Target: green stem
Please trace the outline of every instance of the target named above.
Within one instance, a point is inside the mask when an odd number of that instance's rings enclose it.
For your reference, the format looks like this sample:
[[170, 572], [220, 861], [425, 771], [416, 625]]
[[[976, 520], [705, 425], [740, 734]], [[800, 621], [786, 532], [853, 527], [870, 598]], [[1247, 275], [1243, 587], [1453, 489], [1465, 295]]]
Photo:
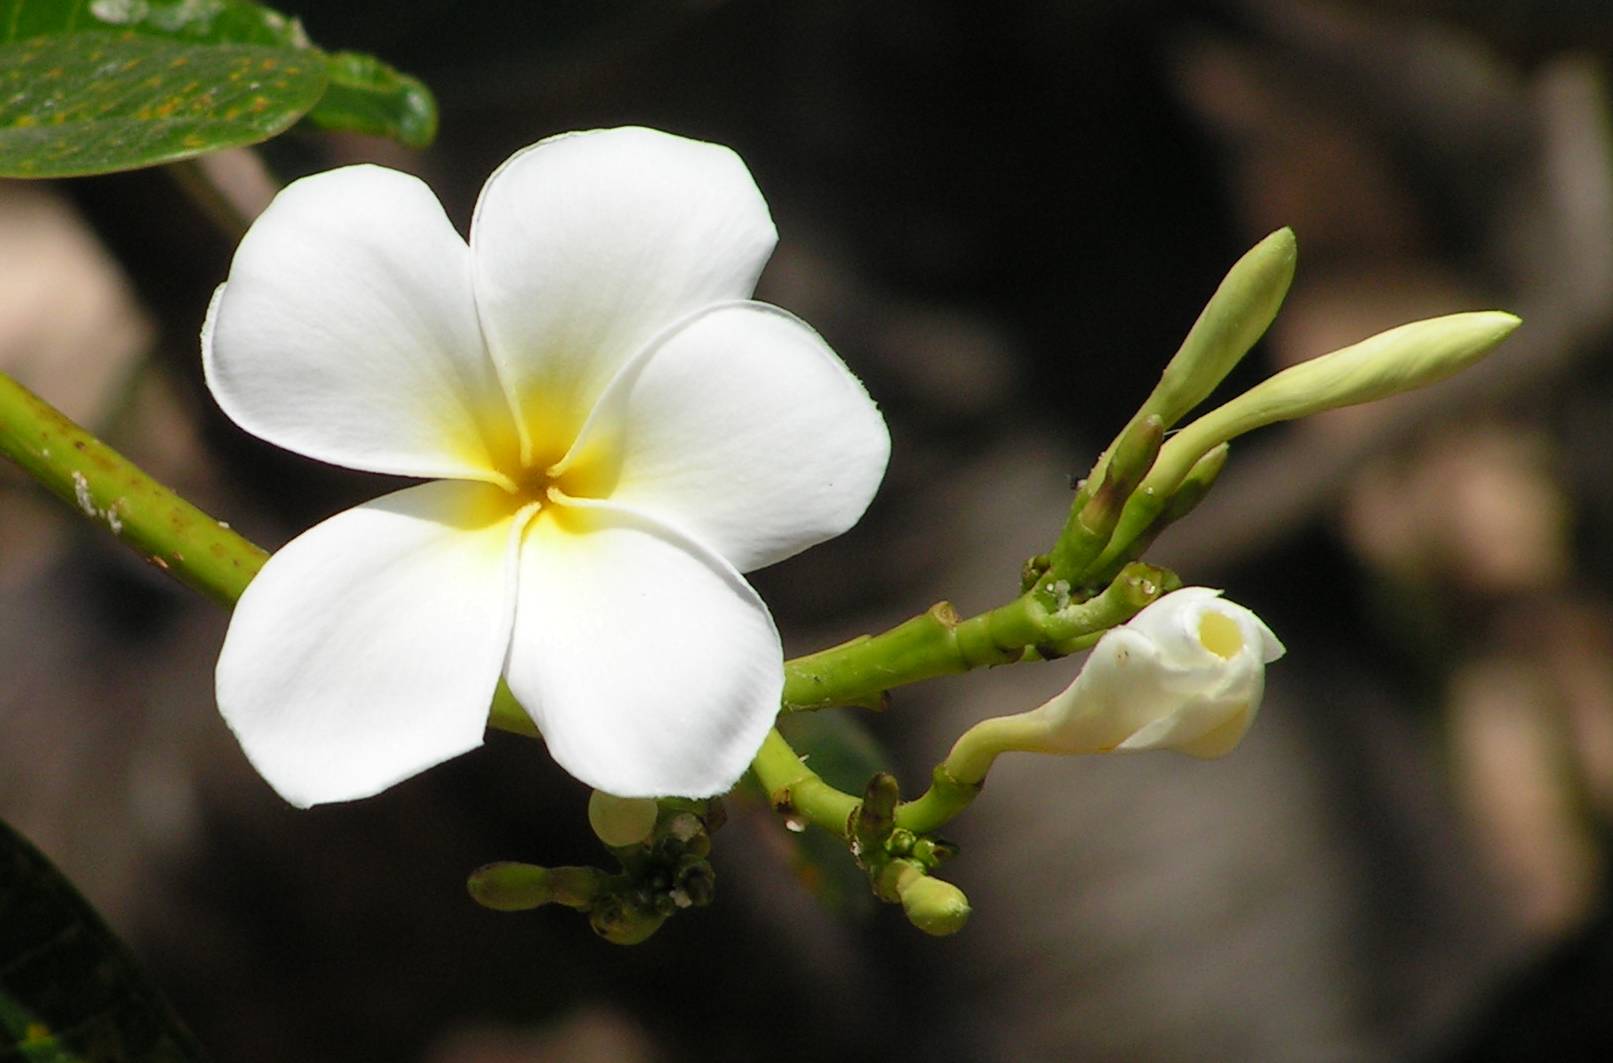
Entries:
[[934, 769], [931, 786], [921, 797], [898, 806], [895, 817], [896, 825], [921, 835], [935, 831], [962, 812], [981, 791], [981, 782], [966, 783], [954, 776], [943, 763]]
[[776, 810], [798, 814], [817, 826], [842, 837], [847, 836], [851, 817], [859, 806], [859, 799], [828, 784], [804, 763], [775, 728], [769, 732], [752, 763], [752, 770], [762, 785]]
[[864, 636], [832, 648], [785, 662], [784, 711], [800, 711], [834, 706], [878, 704], [886, 690], [926, 679], [1024, 659], [1027, 649], [1043, 656], [1061, 656], [1061, 648], [1126, 620], [1168, 588], [1169, 573], [1138, 563], [1125, 569], [1101, 594], [1084, 602], [1047, 605], [1048, 588], [1037, 587], [1002, 606], [963, 620], [946, 601], [878, 636]]
[[222, 604], [233, 604], [267, 558], [266, 552], [193, 506], [5, 374], [0, 374], [0, 452], [88, 519], [100, 524], [155, 566]]
[[[880, 635], [865, 637], [785, 663], [784, 711], [814, 709], [835, 705], [880, 704], [887, 689], [932, 677], [1044, 655], [1054, 656], [1131, 616], [1169, 587], [1169, 573], [1134, 563], [1101, 594], [1085, 602], [1060, 604], [1050, 588], [1038, 587], [1003, 606], [963, 620], [944, 602]], [[100, 523], [159, 568], [224, 605], [233, 604], [268, 557], [263, 550], [194, 507], [10, 378], [0, 374], [0, 451], [90, 520]], [[776, 730], [768, 735], [752, 767], [774, 802], [843, 837], [859, 799], [830, 786], [806, 766]], [[973, 781], [952, 787], [942, 783], [923, 798], [897, 809], [898, 826], [938, 825], [959, 811], [979, 788]], [[501, 681], [490, 710], [489, 726], [530, 736], [538, 731]]]

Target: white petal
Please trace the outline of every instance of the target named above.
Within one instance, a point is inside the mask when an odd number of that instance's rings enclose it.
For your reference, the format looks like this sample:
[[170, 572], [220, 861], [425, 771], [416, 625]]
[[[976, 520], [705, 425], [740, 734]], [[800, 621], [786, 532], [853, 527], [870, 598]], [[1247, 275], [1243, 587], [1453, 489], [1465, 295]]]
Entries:
[[1107, 631], [1092, 650], [1071, 686], [1032, 713], [1047, 721], [1054, 748], [1063, 753], [1105, 752], [1114, 749], [1141, 729], [1173, 712], [1192, 691], [1179, 693], [1163, 687], [1161, 679], [1172, 674], [1154, 641], [1124, 625]]
[[575, 470], [597, 494], [653, 514], [684, 529], [745, 572], [775, 562], [848, 530], [863, 514], [883, 477], [891, 447], [886, 424], [861, 384], [817, 334], [791, 314], [758, 302], [716, 306], [685, 323], [628, 366], [609, 387], [565, 466]]
[[782, 691], [782, 650], [769, 612], [743, 578], [713, 552], [644, 516], [614, 505], [547, 506], [530, 525], [522, 547], [518, 606], [506, 676], [511, 689], [542, 732], [555, 761], [583, 782], [620, 797], [707, 796], [727, 791], [746, 768], [776, 717]]
[[1217, 613], [1236, 624], [1242, 637], [1243, 647], [1241, 654], [1255, 657], [1268, 664], [1283, 656], [1285, 649], [1270, 628], [1251, 610], [1222, 598], [1220, 590], [1197, 586], [1179, 588], [1152, 603], [1127, 622], [1126, 627], [1144, 634], [1156, 642], [1165, 659], [1183, 667], [1219, 666], [1220, 662], [1202, 642], [1201, 626], [1205, 612]]
[[625, 128], [570, 134], [548, 139], [511, 157], [489, 180], [476, 207], [471, 237], [476, 293], [490, 347], [541, 450], [559, 444], [560, 452], [538, 454], [546, 463], [559, 459], [609, 379], [660, 331], [711, 302], [748, 298], [777, 238], [767, 207], [743, 162], [730, 149], [646, 129]]
[[507, 647], [514, 609], [515, 560], [525, 513], [517, 514], [510, 495], [489, 485], [443, 480], [408, 488], [339, 514], [304, 533], [271, 557], [236, 606], [217, 669], [219, 707], [253, 765], [285, 799], [299, 806], [364, 797], [479, 745]]
[[281, 192], [242, 240], [226, 283], [216, 295], [202, 334], [204, 369], [213, 395], [228, 415], [248, 431], [285, 448], [334, 464], [403, 475], [484, 479], [495, 462], [513, 462], [518, 444], [510, 409], [483, 343], [470, 285], [468, 247], [453, 228], [432, 192], [415, 177], [374, 166], [354, 166], [304, 178]]
[[1210, 759], [1225, 755], [1238, 745], [1253, 723], [1263, 689], [1263, 682], [1257, 679], [1252, 694], [1247, 692], [1222, 698], [1201, 698], [1189, 700], [1169, 715], [1142, 728], [1117, 747], [1123, 751], [1144, 751], [1156, 749], [1170, 749], [1199, 758]]

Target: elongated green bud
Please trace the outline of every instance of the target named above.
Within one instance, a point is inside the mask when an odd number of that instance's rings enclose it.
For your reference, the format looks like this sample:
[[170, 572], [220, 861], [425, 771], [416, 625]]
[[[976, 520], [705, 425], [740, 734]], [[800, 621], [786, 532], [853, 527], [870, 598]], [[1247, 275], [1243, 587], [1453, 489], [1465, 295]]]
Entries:
[[1327, 410], [1372, 401], [1437, 382], [1479, 360], [1518, 327], [1521, 319], [1500, 310], [1450, 315], [1403, 325], [1339, 350], [1286, 369], [1187, 426], [1166, 444], [1143, 488], [1162, 495], [1173, 492], [1199, 458], [1219, 444], [1257, 428]]
[[1262, 336], [1273, 321], [1287, 293], [1296, 269], [1297, 247], [1293, 231], [1286, 226], [1268, 235], [1235, 263], [1204, 308], [1179, 349], [1163, 372], [1160, 381], [1138, 412], [1137, 419], [1156, 414], [1168, 429], [1207, 397]]
[[518, 862], [507, 861], [484, 865], [469, 876], [467, 887], [473, 899], [484, 907], [504, 911], [525, 910], [552, 903], [578, 909], [587, 909], [594, 903], [606, 876], [603, 871], [587, 867], [570, 867], [550, 868]]
[[1297, 246], [1293, 231], [1285, 226], [1264, 238], [1235, 263], [1210, 298], [1150, 395], [1093, 469], [1087, 480], [1095, 486], [1120, 442], [1148, 417], [1156, 415], [1167, 430], [1207, 398], [1269, 328], [1286, 296], [1296, 270]]

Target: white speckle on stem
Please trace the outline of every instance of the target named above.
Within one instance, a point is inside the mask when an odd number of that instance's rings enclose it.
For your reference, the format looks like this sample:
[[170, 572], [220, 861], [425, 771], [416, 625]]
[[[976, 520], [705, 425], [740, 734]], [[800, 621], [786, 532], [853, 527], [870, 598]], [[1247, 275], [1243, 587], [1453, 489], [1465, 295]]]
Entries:
[[74, 486], [75, 501], [82, 512], [88, 517], [93, 518], [99, 515], [91, 494], [87, 478], [80, 472], [75, 470], [72, 474], [72, 478]]

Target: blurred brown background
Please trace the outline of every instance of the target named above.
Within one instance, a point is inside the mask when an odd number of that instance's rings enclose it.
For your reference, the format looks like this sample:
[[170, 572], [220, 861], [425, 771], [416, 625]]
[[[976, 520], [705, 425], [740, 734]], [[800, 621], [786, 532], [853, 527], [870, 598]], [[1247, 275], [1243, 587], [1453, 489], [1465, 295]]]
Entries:
[[[1140, 401], [1227, 264], [1279, 224], [1299, 233], [1300, 277], [1275, 330], [1228, 387], [1410, 318], [1495, 306], [1521, 313], [1527, 326], [1478, 371], [1423, 394], [1245, 440], [1211, 500], [1152, 555], [1258, 610], [1288, 643], [1253, 735], [1231, 759], [1006, 760], [955, 833], [975, 918], [955, 939], [925, 939], [891, 910], [815, 899], [775, 818], [740, 800], [717, 842], [720, 899], [633, 950], [601, 944], [572, 913], [495, 914], [470, 904], [463, 876], [487, 860], [594, 861], [583, 790], [530, 743], [494, 735], [485, 749], [366, 802], [296, 813], [254, 776], [213, 710], [210, 671], [227, 620], [0, 467], [0, 814], [45, 848], [122, 931], [221, 1061], [330, 1063], [925, 1058], [944, 1060], [1438, 1060], [1568, 1058], [1613, 1046], [1613, 920], [1607, 871], [1613, 798], [1613, 430], [1613, 142], [1609, 122], [1613, 12], [1596, 0], [893, 3], [627, 0], [498, 5], [357, 0], [299, 10], [316, 42], [373, 51], [424, 78], [441, 96], [442, 136], [424, 155], [369, 141], [293, 136], [210, 164], [219, 187], [250, 206], [274, 180], [365, 158], [424, 174], [463, 226], [483, 177], [513, 149], [563, 129], [638, 122], [733, 145], [754, 169], [783, 236], [759, 296], [797, 311], [828, 337], [886, 410], [896, 445], [887, 485], [859, 529], [755, 578], [796, 652], [887, 625], [943, 596], [973, 612], [1014, 593], [1020, 561], [1052, 541], [1067, 486]], [[51, 184], [0, 184], [0, 364], [220, 517], [267, 545], [390, 485], [273, 452], [225, 423], [200, 384], [195, 334], [233, 242], [161, 172]], [[1069, 681], [1068, 662], [973, 675], [905, 690], [873, 726], [914, 788], [969, 720], [1028, 707]]]

